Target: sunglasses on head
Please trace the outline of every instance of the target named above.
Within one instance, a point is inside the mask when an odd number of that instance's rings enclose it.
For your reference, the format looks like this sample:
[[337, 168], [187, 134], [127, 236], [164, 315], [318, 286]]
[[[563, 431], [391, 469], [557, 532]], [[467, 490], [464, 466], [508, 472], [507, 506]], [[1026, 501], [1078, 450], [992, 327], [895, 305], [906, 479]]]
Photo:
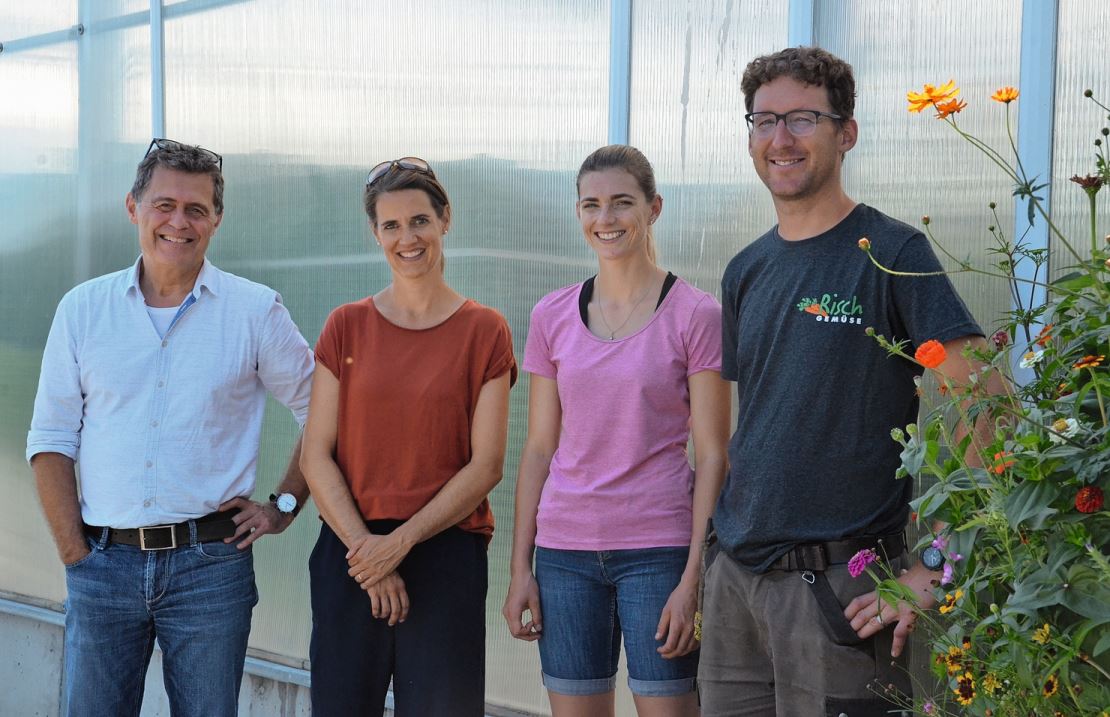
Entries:
[[410, 170], [425, 174], [435, 178], [435, 175], [430, 166], [425, 160], [417, 157], [404, 157], [399, 159], [382, 162], [371, 169], [366, 178], [366, 186], [369, 187], [388, 174], [395, 168]]
[[159, 150], [170, 150], [193, 149], [197, 151], [203, 156], [216, 163], [222, 172], [222, 157], [218, 154], [210, 150], [197, 146], [184, 144], [171, 139], [159, 138], [153, 138], [144, 156], [144, 158], [157, 148]]

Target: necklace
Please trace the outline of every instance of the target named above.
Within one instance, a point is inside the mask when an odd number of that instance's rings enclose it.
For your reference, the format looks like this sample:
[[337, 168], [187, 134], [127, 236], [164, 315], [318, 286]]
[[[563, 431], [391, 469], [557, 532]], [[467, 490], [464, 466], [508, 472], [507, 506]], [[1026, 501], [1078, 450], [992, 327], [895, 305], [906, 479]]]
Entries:
[[600, 285], [598, 282], [598, 306], [600, 317], [605, 327], [609, 332], [608, 340], [612, 341], [616, 340], [616, 334], [627, 325], [636, 310], [653, 288], [654, 281], [641, 294], [624, 320], [616, 329], [612, 329], [604, 314], [603, 301], [600, 295]]

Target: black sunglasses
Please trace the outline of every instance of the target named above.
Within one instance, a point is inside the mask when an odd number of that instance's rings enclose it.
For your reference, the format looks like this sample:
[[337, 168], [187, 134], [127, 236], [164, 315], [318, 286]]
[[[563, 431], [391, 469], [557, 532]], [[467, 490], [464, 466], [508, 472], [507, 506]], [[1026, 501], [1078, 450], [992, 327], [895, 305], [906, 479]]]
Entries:
[[199, 152], [203, 156], [209, 159], [217, 164], [218, 168], [222, 171], [222, 156], [210, 150], [197, 146], [184, 144], [171, 139], [159, 138], [153, 138], [144, 156], [144, 158], [157, 148], [159, 150], [170, 150], [193, 149]]
[[371, 169], [366, 178], [366, 186], [369, 187], [388, 174], [395, 168], [410, 170], [429, 175], [434, 179], [435, 175], [430, 166], [426, 161], [420, 158], [411, 156], [394, 160], [382, 162]]

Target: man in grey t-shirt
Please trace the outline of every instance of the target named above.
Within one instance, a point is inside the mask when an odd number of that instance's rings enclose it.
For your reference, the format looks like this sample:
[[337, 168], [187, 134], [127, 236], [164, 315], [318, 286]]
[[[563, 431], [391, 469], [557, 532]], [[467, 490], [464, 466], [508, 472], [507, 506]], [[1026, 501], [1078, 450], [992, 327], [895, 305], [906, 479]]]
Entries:
[[706, 575], [702, 655], [699, 679], [704, 715], [885, 715], [893, 706], [878, 694], [887, 684], [909, 693], [906, 669], [891, 664], [901, 657], [914, 617], [911, 607], [881, 604], [866, 576], [851, 580], [845, 564], [859, 549], [872, 548], [928, 606], [939, 574], [907, 559], [904, 535], [912, 482], [895, 479], [900, 450], [889, 431], [917, 419], [916, 364], [887, 356], [865, 328], [918, 345], [933, 338], [945, 344], [949, 357], [938, 370], [956, 385], [965, 383], [975, 368], [962, 355], [965, 345], [983, 346], [982, 332], [945, 276], [895, 277], [875, 269], [857, 243], [868, 236], [874, 256], [886, 266], [909, 272], [935, 272], [941, 268], [925, 237], [912, 228], [848, 197], [841, 184], [841, 162], [857, 141], [852, 68], [819, 48], [793, 48], [753, 60], [743, 76], [751, 158], [760, 177], [771, 193], [779, 224], [733, 258], [723, 277], [723, 377], [737, 382], [740, 413], [729, 451], [730, 471], [713, 519], [718, 543], [711, 547]]

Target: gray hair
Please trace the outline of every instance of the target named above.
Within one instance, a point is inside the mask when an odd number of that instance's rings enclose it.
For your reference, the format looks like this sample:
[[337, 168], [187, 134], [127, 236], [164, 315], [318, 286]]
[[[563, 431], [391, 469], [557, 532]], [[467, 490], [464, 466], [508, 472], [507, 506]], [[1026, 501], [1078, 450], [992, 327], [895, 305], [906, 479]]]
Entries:
[[163, 147], [154, 146], [138, 165], [136, 176], [130, 193], [136, 201], [140, 201], [152, 178], [155, 169], [161, 167], [191, 174], [206, 174], [212, 178], [213, 186], [213, 206], [217, 215], [222, 215], [224, 206], [223, 201], [224, 182], [220, 165], [214, 158], [214, 154], [208, 150], [174, 142], [172, 146]]

